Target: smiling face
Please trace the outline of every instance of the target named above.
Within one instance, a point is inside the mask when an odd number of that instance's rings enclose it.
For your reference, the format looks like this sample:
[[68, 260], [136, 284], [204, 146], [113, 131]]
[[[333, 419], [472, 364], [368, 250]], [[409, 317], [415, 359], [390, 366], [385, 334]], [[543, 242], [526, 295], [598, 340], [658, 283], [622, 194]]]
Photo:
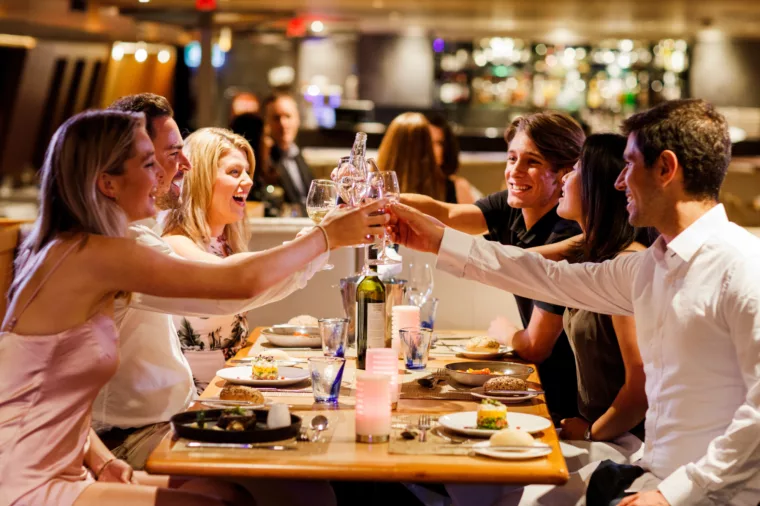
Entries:
[[185, 173], [191, 169], [191, 165], [182, 151], [184, 143], [178, 127], [173, 118], [167, 116], [154, 119], [152, 125], [154, 133], [153, 142], [156, 152], [156, 159], [159, 165], [158, 178], [158, 204], [161, 209], [170, 209], [176, 207], [180, 197]]
[[157, 166], [154, 154], [154, 145], [144, 128], [140, 128], [136, 133], [133, 148], [133, 155], [126, 161], [124, 173], [119, 175], [108, 175], [113, 198], [124, 211], [129, 221], [141, 220], [154, 216], [156, 212], [155, 204], [157, 189]]
[[624, 155], [625, 167], [618, 178], [615, 184], [616, 189], [625, 192], [627, 203], [627, 211], [629, 215], [629, 222], [632, 226], [641, 227], [657, 226], [657, 218], [660, 214], [658, 202], [661, 191], [655, 178], [658, 160], [653, 167], [646, 167], [643, 155], [639, 149], [634, 134], [629, 134]]
[[208, 221], [212, 231], [222, 228], [226, 225], [232, 224], [242, 220], [245, 216], [246, 199], [252, 186], [252, 181], [249, 174], [251, 169], [246, 155], [241, 150], [232, 149], [219, 160], [216, 177], [212, 190], [211, 204], [208, 214]]
[[581, 165], [580, 160], [562, 179], [562, 188], [557, 213], [562, 218], [575, 221], [583, 227], [585, 220], [583, 213], [582, 190]]
[[529, 136], [524, 131], [518, 131], [508, 146], [508, 157], [505, 175], [508, 192], [508, 203], [511, 207], [525, 209], [552, 207], [558, 200], [561, 189], [562, 172], [555, 172], [548, 161], [542, 156]]

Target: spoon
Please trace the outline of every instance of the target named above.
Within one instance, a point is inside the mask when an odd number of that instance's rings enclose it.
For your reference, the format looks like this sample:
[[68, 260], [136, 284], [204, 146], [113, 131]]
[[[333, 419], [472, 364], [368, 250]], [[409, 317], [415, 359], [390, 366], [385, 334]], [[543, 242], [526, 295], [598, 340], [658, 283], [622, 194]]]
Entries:
[[320, 433], [326, 429], [330, 421], [325, 416], [321, 415], [317, 415], [311, 420], [310, 425], [311, 429], [315, 430], [315, 434], [312, 439], [312, 442], [316, 442], [319, 441]]

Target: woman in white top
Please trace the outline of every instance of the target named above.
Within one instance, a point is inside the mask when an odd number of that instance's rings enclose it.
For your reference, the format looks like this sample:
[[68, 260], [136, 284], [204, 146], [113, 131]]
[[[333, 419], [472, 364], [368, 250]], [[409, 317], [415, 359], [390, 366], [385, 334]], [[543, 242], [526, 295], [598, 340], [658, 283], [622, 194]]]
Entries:
[[[245, 202], [251, 189], [255, 162], [253, 150], [245, 138], [223, 128], [203, 128], [186, 137], [184, 153], [194, 168], [186, 174], [182, 190], [181, 205], [169, 212], [164, 221], [164, 237], [177, 254], [192, 260], [216, 262], [233, 254], [247, 251], [250, 234], [246, 223]], [[192, 369], [196, 387], [202, 392], [218, 370], [244, 346], [248, 335], [248, 323], [244, 313], [228, 316], [196, 317], [174, 316], [175, 323], [184, 353]]]

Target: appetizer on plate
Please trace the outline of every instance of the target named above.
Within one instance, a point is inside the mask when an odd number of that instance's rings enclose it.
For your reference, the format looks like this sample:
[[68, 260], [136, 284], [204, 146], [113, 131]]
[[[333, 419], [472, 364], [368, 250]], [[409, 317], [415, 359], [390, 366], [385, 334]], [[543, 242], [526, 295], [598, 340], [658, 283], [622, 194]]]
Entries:
[[220, 400], [241, 401], [245, 401], [257, 404], [265, 404], [265, 399], [262, 393], [257, 389], [251, 386], [231, 384], [226, 384], [222, 389], [219, 395]]
[[470, 374], [487, 375], [493, 375], [500, 376], [504, 374], [503, 372], [499, 371], [493, 371], [489, 368], [480, 369], [476, 369], [468, 368], [466, 372]]
[[500, 343], [494, 338], [487, 336], [481, 336], [477, 337], [474, 337], [469, 340], [466, 345], [466, 350], [472, 352], [484, 352], [497, 353], [500, 349]]
[[528, 386], [525, 380], [518, 378], [505, 376], [501, 376], [496, 378], [492, 378], [485, 382], [483, 386], [485, 392], [500, 391], [524, 391], [528, 390]]
[[273, 357], [269, 356], [259, 356], [254, 361], [252, 367], [252, 375], [254, 379], [267, 380], [274, 380], [278, 379], [278, 367]]
[[505, 428], [508, 426], [507, 419], [507, 407], [499, 401], [488, 399], [483, 401], [478, 407], [477, 416], [477, 429], [496, 430]]

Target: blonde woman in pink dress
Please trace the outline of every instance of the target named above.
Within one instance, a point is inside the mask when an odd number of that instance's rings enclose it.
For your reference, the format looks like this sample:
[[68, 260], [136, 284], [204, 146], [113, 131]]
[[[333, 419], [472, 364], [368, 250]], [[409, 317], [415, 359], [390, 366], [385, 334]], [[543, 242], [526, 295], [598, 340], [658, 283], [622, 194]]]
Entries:
[[154, 152], [142, 115], [115, 111], [95, 111], [79, 114], [62, 125], [52, 139], [41, 173], [40, 216], [22, 246], [9, 296], [9, 307], [0, 335], [0, 487], [0, 506], [194, 505], [250, 504], [251, 499], [238, 489], [198, 480], [185, 481], [135, 472], [124, 462], [115, 459], [90, 428], [91, 406], [96, 394], [118, 367], [117, 337], [111, 314], [114, 299], [136, 292], [169, 297], [249, 298], [330, 249], [368, 240], [387, 219], [386, 215], [372, 216], [385, 202], [327, 216], [320, 227], [282, 247], [227, 263], [203, 264], [165, 256], [123, 237], [126, 223], [123, 207], [128, 207], [130, 216], [153, 216], [156, 179]]

